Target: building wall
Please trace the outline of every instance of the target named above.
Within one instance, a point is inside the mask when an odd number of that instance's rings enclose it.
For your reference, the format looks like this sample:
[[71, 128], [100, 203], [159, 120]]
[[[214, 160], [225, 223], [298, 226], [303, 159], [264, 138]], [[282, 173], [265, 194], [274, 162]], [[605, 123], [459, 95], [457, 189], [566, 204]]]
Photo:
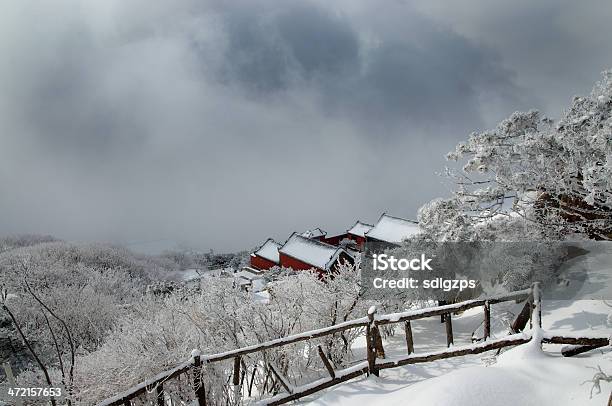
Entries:
[[355, 235], [351, 234], [347, 234], [347, 238], [349, 238], [355, 242], [359, 250], [362, 250], [366, 240], [365, 237]]
[[[287, 255], [279, 252], [280, 258], [280, 265], [287, 268], [291, 268], [294, 270], [312, 270], [318, 273], [319, 277], [321, 278], [329, 272], [306, 263]], [[338, 267], [338, 262], [342, 261], [342, 262], [346, 261], [354, 265], [354, 259], [349, 255], [343, 252], [338, 259], [331, 267], [332, 272]]]
[[309, 270], [314, 268], [319, 271], [323, 271], [311, 265], [306, 263], [285, 254], [279, 251], [280, 261], [280, 265], [287, 268], [291, 268], [294, 270]]
[[387, 249], [391, 249], [399, 247], [401, 245], [393, 243], [376, 239], [371, 237], [366, 237], [366, 241], [369, 245], [368, 249], [368, 253], [381, 253]]
[[262, 270], [267, 270], [274, 266], [279, 265], [274, 262], [259, 256], [255, 255], [251, 255], [250, 258], [250, 263], [251, 267]]
[[322, 240], [321, 241], [331, 245], [338, 246], [342, 240], [346, 238], [351, 238], [348, 236], [350, 235], [345, 233], [340, 235], [334, 236], [329, 237]]
[[333, 236], [325, 239], [322, 241], [328, 244], [336, 246], [339, 246], [341, 241], [345, 239], [351, 240], [355, 242], [355, 247], [360, 251], [362, 250], [365, 243], [365, 237], [355, 235], [347, 233], [336, 236]]

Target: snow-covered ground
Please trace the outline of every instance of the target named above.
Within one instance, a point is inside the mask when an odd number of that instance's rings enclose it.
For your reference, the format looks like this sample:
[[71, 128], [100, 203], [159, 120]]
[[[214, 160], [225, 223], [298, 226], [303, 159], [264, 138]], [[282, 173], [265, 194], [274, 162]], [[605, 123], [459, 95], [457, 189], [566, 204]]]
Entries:
[[[606, 405], [612, 388], [612, 382], [601, 382], [601, 393], [590, 398], [592, 383], [586, 382], [594, 377], [597, 367], [612, 376], [612, 348], [608, 347], [569, 358], [561, 357], [559, 345], [544, 345], [544, 352], [531, 352], [529, 344], [502, 351], [498, 358], [493, 352], [383, 370], [380, 377], [361, 377], [309, 399], [313, 406], [398, 405], [440, 406], [494, 406], [519, 405], [560, 406]], [[543, 330], [561, 334], [610, 337], [612, 333], [609, 317], [612, 310], [603, 300], [554, 300], [543, 298]], [[612, 281], [610, 266], [610, 244], [568, 263], [562, 275], [569, 285], [563, 289], [574, 297], [609, 298]], [[438, 317], [412, 322], [416, 353], [443, 349], [446, 345], [445, 328]], [[476, 307], [452, 319], [456, 346], [469, 344], [473, 333], [477, 336], [482, 336], [482, 309]], [[492, 306], [492, 337], [501, 337], [508, 333], [508, 325], [520, 310], [521, 304], [505, 303]], [[385, 340], [386, 358], [406, 356], [405, 337], [398, 328], [395, 335]], [[360, 339], [354, 349], [357, 358], [365, 358], [365, 343]]]
[[428, 371], [418, 367], [407, 368], [403, 371], [404, 379], [413, 374], [412, 382], [408, 384], [399, 376], [390, 371], [386, 371], [381, 378], [371, 378], [339, 387], [312, 403], [314, 405], [406, 405], [411, 404], [423, 406], [511, 406], [552, 405], [558, 406], [571, 405], [606, 405], [611, 384], [603, 383], [602, 392], [589, 399], [590, 384], [581, 385], [581, 382], [591, 378], [595, 372], [587, 368], [599, 364], [604, 370], [612, 368], [610, 357], [597, 356], [589, 358], [566, 358], [545, 354], [539, 356], [529, 351], [529, 345], [523, 345], [503, 353], [495, 365], [487, 366], [477, 366], [461, 365], [452, 371], [438, 376], [428, 376]]
[[[612, 383], [602, 382], [602, 393], [589, 399], [590, 383], [582, 385], [584, 381], [591, 379], [596, 372], [591, 368], [598, 366], [612, 374], [612, 353], [609, 348], [595, 351], [571, 358], [562, 357], [559, 352], [562, 346], [545, 345], [545, 354], [539, 356], [527, 351], [529, 345], [523, 345], [502, 353], [496, 360], [493, 352], [474, 356], [460, 357], [381, 371], [381, 377], [359, 378], [352, 382], [335, 387], [310, 404], [320, 406], [389, 405], [412, 404], [423, 406], [459, 406], [552, 405], [556, 406], [585, 405], [605, 405], [612, 387]], [[575, 334], [579, 333], [608, 336], [612, 333], [605, 320], [611, 309], [601, 301], [583, 300], [574, 302], [562, 301], [544, 302], [543, 317], [543, 326], [545, 330]], [[414, 322], [413, 332], [416, 343], [416, 353], [445, 348], [445, 328], [438, 317]], [[454, 319], [455, 345], [468, 344], [473, 330], [479, 325], [482, 315], [479, 309], [473, 309]], [[386, 342], [387, 357], [406, 355], [404, 337], [400, 332]], [[500, 322], [495, 328], [498, 338], [505, 334]], [[501, 312], [516, 311], [516, 305]]]
[[[479, 355], [454, 358], [427, 363], [383, 370], [380, 377], [359, 378], [349, 383], [337, 386], [310, 403], [319, 406], [389, 405], [412, 404], [423, 406], [467, 406], [546, 405], [563, 406], [605, 405], [612, 387], [612, 383], [602, 382], [602, 393], [589, 398], [591, 384], [583, 382], [592, 378], [598, 365], [605, 371], [612, 374], [612, 353], [609, 348], [595, 351], [571, 358], [562, 357], [559, 352], [562, 346], [545, 345], [545, 354], [533, 354], [527, 344], [503, 352], [496, 360], [494, 356], [495, 351]], [[543, 326], [545, 330], [565, 333], [607, 336], [612, 333], [606, 322], [607, 316], [612, 310], [601, 301], [584, 300], [580, 301], [544, 301], [543, 312]], [[416, 353], [445, 348], [445, 330], [438, 317], [412, 322]], [[482, 319], [481, 309], [472, 309], [454, 319], [455, 345], [469, 344], [472, 331], [477, 330]], [[385, 342], [387, 357], [406, 355], [404, 336], [399, 332]], [[505, 306], [501, 304], [492, 308], [497, 317], [507, 318], [519, 308], [515, 305]], [[507, 330], [501, 322], [493, 326], [497, 338], [503, 336]], [[356, 351], [364, 350], [360, 346]]]

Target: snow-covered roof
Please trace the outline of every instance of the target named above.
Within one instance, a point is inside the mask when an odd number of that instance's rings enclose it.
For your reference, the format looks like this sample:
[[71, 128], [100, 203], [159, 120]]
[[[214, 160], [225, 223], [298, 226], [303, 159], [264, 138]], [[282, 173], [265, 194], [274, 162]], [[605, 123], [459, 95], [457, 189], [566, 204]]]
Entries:
[[262, 277], [261, 275], [255, 274], [252, 273], [245, 270], [244, 270], [237, 272], [233, 275], [234, 277], [251, 281], [257, 279], [261, 279]]
[[344, 249], [337, 247], [315, 240], [310, 239], [294, 232], [287, 241], [279, 250], [279, 252], [301, 261], [314, 267], [324, 270], [328, 270], [342, 253], [349, 255]]
[[270, 238], [258, 249], [251, 255], [256, 255], [263, 258], [271, 261], [278, 264], [279, 262], [279, 257], [278, 250], [282, 245]]
[[258, 269], [247, 266], [244, 266], [241, 270], [241, 271], [248, 272], [255, 275], [259, 275], [263, 274], [263, 271]]
[[307, 230], [300, 235], [307, 238], [316, 238], [324, 236], [328, 233], [319, 228], [316, 228], [311, 230]]
[[358, 221], [348, 230], [347, 229], [347, 233], [358, 236], [364, 237], [367, 232], [371, 230], [374, 226]]
[[408, 237], [420, 233], [420, 228], [416, 222], [396, 217], [390, 216], [384, 213], [383, 213], [379, 220], [373, 228], [364, 234], [365, 236], [371, 238], [382, 241], [398, 244]]

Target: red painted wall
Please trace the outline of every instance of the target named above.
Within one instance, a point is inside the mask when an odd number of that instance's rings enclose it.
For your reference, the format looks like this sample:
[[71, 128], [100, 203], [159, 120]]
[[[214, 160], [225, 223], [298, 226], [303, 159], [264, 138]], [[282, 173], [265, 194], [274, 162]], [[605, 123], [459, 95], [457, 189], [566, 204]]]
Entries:
[[256, 255], [251, 255], [250, 258], [250, 263], [251, 267], [262, 270], [267, 270], [274, 266], [279, 265], [272, 261]]
[[306, 263], [287, 255], [279, 251], [280, 260], [280, 264], [282, 267], [291, 268], [295, 270], [309, 270], [314, 268], [315, 270], [323, 271], [311, 265]]
[[365, 243], [365, 237], [355, 235], [351, 234], [347, 234], [348, 238], [349, 238], [354, 241], [355, 241], [359, 250], [362, 250]]
[[365, 243], [365, 237], [355, 235], [347, 233], [323, 239], [322, 241], [330, 245], [339, 246], [341, 241], [344, 239], [349, 239], [355, 241], [357, 250], [362, 250]]
[[349, 235], [345, 233], [340, 235], [328, 237], [329, 238], [324, 238], [322, 241], [326, 243], [331, 245], [338, 246], [343, 239], [348, 238], [349, 238]]
[[[279, 252], [280, 258], [280, 265], [287, 268], [291, 268], [294, 270], [309, 270], [313, 269], [322, 275], [327, 272], [326, 271], [315, 267], [285, 254]], [[339, 260], [343, 261], [347, 261], [354, 264], [353, 258], [343, 253], [339, 256]]]

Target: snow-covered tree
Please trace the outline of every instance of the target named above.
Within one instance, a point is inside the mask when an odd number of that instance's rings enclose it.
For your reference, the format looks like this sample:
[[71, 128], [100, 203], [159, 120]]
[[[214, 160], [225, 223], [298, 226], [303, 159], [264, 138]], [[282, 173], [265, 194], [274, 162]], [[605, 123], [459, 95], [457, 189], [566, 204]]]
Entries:
[[448, 160], [464, 162], [462, 169], [447, 169], [447, 175], [455, 186], [451, 198], [433, 200], [421, 207], [418, 214], [419, 225], [424, 232], [420, 237], [434, 241], [468, 241], [529, 242], [527, 246], [507, 244], [496, 245], [483, 262], [498, 266], [498, 271], [483, 275], [483, 281], [492, 285], [499, 284], [511, 290], [524, 287], [533, 279], [550, 280], [560, 257], [566, 254], [561, 246], [547, 245], [545, 241], [576, 239], [612, 240], [612, 71], [606, 71], [589, 96], [574, 98], [560, 120], [555, 122], [536, 111], [516, 112], [500, 123], [492, 130], [472, 133], [466, 142], [460, 143], [448, 156]]
[[[308, 330], [325, 327], [364, 315], [368, 306], [362, 299], [357, 283], [358, 274], [352, 265], [342, 264], [334, 275], [323, 280], [314, 272], [302, 271], [283, 275], [271, 284], [269, 301], [257, 301], [250, 292], [246, 292], [235, 286], [231, 278], [206, 277], [201, 283], [207, 288], [200, 292], [185, 292], [184, 296], [177, 293], [164, 297], [148, 295], [121, 319], [100, 348], [79, 358], [75, 382], [75, 395], [81, 402], [92, 403], [128, 387], [186, 360], [193, 348], [197, 348], [204, 354], [217, 353], [291, 335]], [[255, 375], [254, 387], [258, 393], [263, 391], [268, 364], [276, 365], [294, 382], [309, 380], [326, 372], [317, 352], [317, 346], [321, 345], [329, 359], [339, 368], [351, 359], [351, 343], [361, 335], [362, 331], [348, 331], [333, 337], [324, 337], [242, 356], [243, 369], [256, 367], [260, 372]], [[207, 364], [205, 377], [208, 397], [224, 404], [233, 395], [228, 390], [227, 383], [233, 367], [230, 361]], [[174, 390], [191, 395], [192, 388], [187, 387]]]
[[[54, 370], [66, 389], [70, 388], [78, 355], [97, 349], [104, 341], [116, 322], [125, 312], [125, 306], [141, 297], [147, 281], [145, 265], [131, 256], [126, 250], [109, 247], [84, 245], [79, 246], [62, 242], [46, 242], [39, 244], [20, 244], [22, 248], [13, 248], [0, 254], [0, 284], [5, 292], [6, 299], [2, 308], [2, 313], [12, 314], [9, 326], [16, 340], [30, 346], [29, 350], [36, 362], [31, 365], [34, 372], [24, 375], [30, 378], [41, 376], [40, 371], [47, 370], [52, 378]], [[58, 385], [60, 380], [53, 380]], [[38, 385], [45, 383], [39, 380]]]
[[474, 239], [484, 236], [500, 238], [499, 228], [527, 228], [529, 233], [510, 235], [512, 239], [521, 235], [527, 239], [537, 237], [556, 239], [572, 234], [594, 239], [612, 240], [612, 71], [606, 71], [589, 96], [575, 97], [561, 119], [557, 123], [536, 111], [516, 112], [492, 130], [472, 133], [466, 142], [460, 144], [447, 157], [452, 160], [462, 160], [466, 162], [461, 170], [447, 172], [457, 185], [450, 199], [432, 201], [423, 207], [419, 215], [422, 227], [439, 238], [447, 240]]

